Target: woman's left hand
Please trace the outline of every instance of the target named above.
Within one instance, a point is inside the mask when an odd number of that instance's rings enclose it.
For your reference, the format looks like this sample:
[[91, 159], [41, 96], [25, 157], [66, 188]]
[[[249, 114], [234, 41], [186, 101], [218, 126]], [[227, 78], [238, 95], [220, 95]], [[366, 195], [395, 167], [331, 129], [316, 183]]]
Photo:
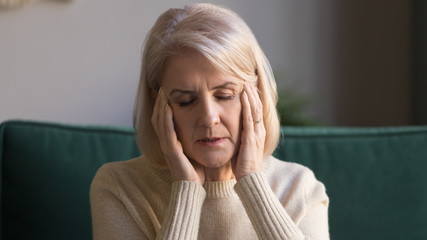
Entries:
[[246, 84], [244, 86], [244, 91], [241, 95], [242, 111], [242, 121], [243, 129], [241, 135], [241, 142], [239, 151], [236, 162], [233, 165], [233, 171], [236, 178], [238, 180], [251, 173], [261, 171], [264, 155], [264, 146], [266, 133], [263, 121], [263, 106], [256, 88], [252, 85]]

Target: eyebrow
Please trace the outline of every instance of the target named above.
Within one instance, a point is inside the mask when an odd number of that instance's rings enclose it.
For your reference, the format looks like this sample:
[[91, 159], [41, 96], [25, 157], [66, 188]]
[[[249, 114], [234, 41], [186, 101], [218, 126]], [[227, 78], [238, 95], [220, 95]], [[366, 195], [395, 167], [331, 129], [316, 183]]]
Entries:
[[[171, 96], [176, 93], [187, 94], [191, 94], [195, 92], [190, 90], [176, 89], [172, 89], [170, 93], [169, 92], [169, 96]], [[227, 82], [225, 83], [214, 87], [210, 90], [222, 89], [220, 88], [226, 88], [231, 85], [235, 86], [239, 85], [233, 82]]]

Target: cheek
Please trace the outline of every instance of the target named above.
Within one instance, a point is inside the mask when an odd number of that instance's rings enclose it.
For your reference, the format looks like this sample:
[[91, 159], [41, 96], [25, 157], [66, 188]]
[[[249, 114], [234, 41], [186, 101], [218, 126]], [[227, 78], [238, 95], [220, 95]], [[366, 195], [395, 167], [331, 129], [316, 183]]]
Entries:
[[175, 131], [177, 135], [177, 138], [181, 141], [186, 140], [189, 136], [190, 132], [191, 118], [190, 114], [184, 112], [179, 110], [180, 109], [173, 109], [173, 119]]
[[242, 130], [242, 107], [240, 101], [240, 100], [236, 101], [235, 102], [235, 103], [229, 105], [225, 110], [225, 117], [227, 125], [229, 129], [228, 129], [233, 136], [234, 139], [238, 139]]

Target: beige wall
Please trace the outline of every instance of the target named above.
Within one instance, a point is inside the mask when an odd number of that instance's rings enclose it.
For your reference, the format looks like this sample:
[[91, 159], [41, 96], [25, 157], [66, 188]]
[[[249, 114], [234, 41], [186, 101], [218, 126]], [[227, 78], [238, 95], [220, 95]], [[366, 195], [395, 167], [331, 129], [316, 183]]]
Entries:
[[[77, 0], [66, 3], [57, 3], [53, 1], [45, 1], [15, 10], [0, 11], [0, 121], [17, 118], [84, 124], [101, 124], [130, 125], [134, 97], [138, 79], [141, 47], [145, 34], [160, 13], [170, 7], [180, 7], [193, 1], [177, 0], [158, 0], [154, 1], [132, 0]], [[228, 6], [242, 16], [253, 30], [277, 74], [280, 87], [293, 89], [307, 95], [313, 101], [306, 113], [332, 125], [406, 124], [407, 120], [409, 67], [408, 52], [409, 37], [408, 33], [409, 7], [405, 1], [391, 3], [385, 0], [367, 1], [365, 5], [359, 1], [319, 0], [236, 0], [232, 1], [218, 0], [212, 2]]]

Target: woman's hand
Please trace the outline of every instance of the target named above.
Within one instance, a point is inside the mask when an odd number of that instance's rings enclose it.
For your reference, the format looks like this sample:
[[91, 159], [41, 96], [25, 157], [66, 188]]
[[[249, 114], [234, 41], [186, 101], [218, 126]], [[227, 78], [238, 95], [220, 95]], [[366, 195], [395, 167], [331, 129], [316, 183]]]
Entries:
[[153, 111], [151, 122], [158, 138], [165, 160], [170, 170], [172, 178], [175, 181], [183, 180], [192, 181], [202, 184], [205, 180], [203, 167], [196, 162], [191, 162], [184, 154], [182, 146], [177, 137], [174, 127], [172, 110], [168, 103], [168, 100], [163, 88], [160, 88]]
[[234, 163], [233, 170], [236, 179], [239, 180], [243, 177], [251, 173], [261, 171], [262, 169], [264, 150], [265, 137], [266, 133], [263, 122], [263, 107], [257, 91], [255, 87], [251, 85], [244, 85], [244, 91], [241, 95], [242, 111], [242, 121], [243, 129], [241, 135], [241, 142], [239, 151], [236, 162]]

